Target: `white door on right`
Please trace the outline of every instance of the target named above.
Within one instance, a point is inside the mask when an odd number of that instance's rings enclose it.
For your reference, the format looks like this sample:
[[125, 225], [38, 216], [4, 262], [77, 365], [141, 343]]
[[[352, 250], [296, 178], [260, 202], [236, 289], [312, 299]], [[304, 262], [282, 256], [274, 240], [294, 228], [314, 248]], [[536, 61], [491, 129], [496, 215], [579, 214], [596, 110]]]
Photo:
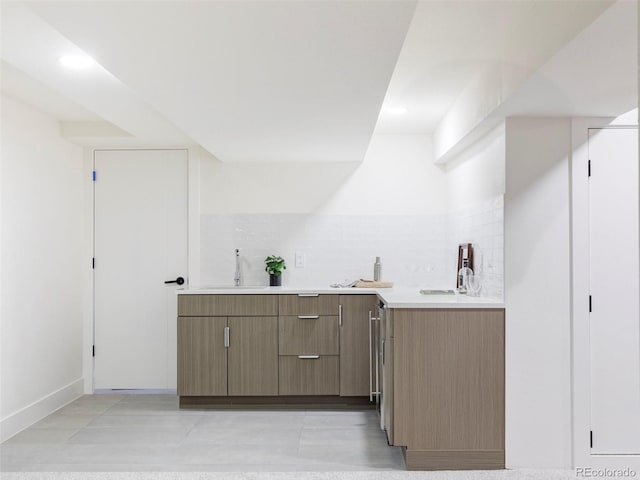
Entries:
[[588, 146], [590, 163], [589, 192], [589, 241], [590, 245], [589, 274], [590, 291], [591, 409], [592, 454], [640, 454], [640, 271], [638, 133], [637, 128], [590, 129]]

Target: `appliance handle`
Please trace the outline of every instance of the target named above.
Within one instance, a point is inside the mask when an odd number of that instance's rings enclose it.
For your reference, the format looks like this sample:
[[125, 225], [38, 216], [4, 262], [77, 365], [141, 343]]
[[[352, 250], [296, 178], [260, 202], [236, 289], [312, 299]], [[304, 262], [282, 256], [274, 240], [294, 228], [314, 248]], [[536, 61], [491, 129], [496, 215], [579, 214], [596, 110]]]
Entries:
[[373, 382], [372, 359], [372, 313], [370, 310], [368, 313], [368, 322], [369, 344], [369, 396], [370, 402], [373, 401]]

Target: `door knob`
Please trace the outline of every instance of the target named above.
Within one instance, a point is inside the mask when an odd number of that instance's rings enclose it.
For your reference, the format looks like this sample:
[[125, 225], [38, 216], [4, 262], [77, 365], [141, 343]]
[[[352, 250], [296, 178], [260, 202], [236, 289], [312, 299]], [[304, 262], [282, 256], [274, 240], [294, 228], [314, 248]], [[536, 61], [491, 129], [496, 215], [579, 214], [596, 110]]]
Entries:
[[185, 282], [184, 278], [182, 277], [178, 277], [174, 280], [171, 280], [163, 282], [166, 284], [171, 284], [175, 283], [179, 285], [183, 285]]

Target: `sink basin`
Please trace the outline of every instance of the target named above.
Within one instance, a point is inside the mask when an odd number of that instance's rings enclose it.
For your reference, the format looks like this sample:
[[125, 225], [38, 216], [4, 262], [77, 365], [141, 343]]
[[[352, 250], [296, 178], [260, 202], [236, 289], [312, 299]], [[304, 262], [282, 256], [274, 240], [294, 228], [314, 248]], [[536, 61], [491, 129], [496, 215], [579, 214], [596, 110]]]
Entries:
[[228, 290], [244, 290], [248, 289], [257, 290], [261, 290], [269, 288], [270, 287], [262, 285], [256, 286], [235, 286], [224, 285], [220, 286], [211, 286], [199, 287], [202, 289]]

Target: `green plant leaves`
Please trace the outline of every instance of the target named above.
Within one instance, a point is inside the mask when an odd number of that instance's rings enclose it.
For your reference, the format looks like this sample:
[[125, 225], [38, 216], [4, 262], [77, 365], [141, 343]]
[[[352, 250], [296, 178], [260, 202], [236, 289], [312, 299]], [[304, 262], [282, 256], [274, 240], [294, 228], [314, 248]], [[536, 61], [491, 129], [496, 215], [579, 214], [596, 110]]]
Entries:
[[271, 275], [279, 276], [283, 273], [281, 272], [286, 269], [285, 260], [281, 256], [269, 255], [265, 260], [266, 265], [265, 270]]

